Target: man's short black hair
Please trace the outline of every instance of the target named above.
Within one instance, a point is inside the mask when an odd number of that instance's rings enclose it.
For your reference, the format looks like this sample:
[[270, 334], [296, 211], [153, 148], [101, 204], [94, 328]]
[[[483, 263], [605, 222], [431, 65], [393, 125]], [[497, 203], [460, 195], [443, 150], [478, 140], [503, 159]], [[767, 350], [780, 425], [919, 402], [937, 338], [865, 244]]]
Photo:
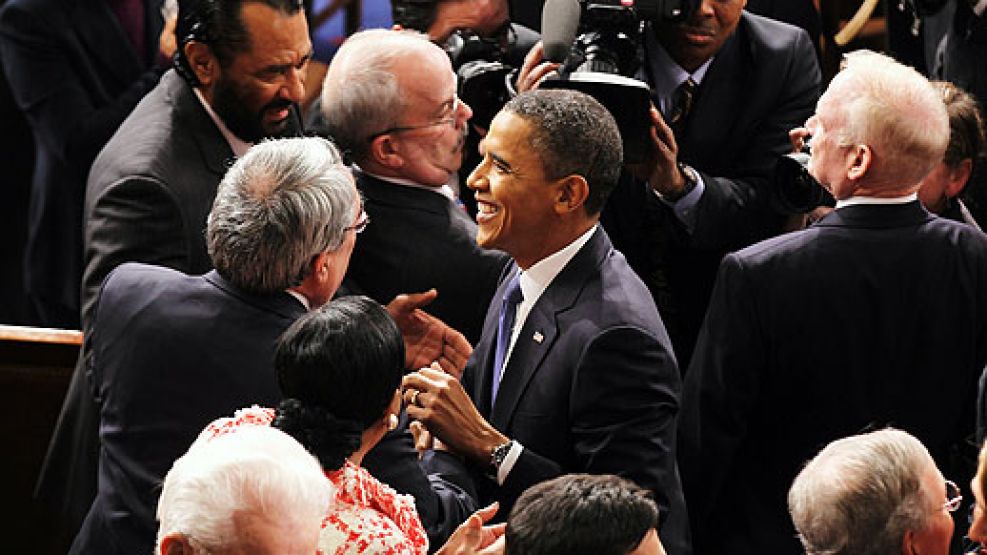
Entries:
[[175, 66], [184, 77], [194, 84], [196, 80], [184, 53], [184, 46], [189, 42], [194, 41], [207, 44], [217, 58], [222, 67], [228, 67], [235, 55], [250, 50], [250, 38], [241, 16], [243, 5], [249, 2], [261, 3], [288, 15], [292, 15], [303, 9], [303, 0], [178, 0], [179, 8], [175, 32], [178, 47], [175, 54]]
[[523, 493], [514, 506], [507, 521], [505, 555], [625, 555], [635, 549], [649, 532], [657, 526], [659, 513], [656, 505], [647, 492], [626, 479], [611, 475], [570, 474], [533, 486]]
[[615, 120], [606, 108], [589, 95], [571, 89], [532, 90], [521, 94], [505, 104], [504, 110], [533, 124], [534, 129], [529, 139], [532, 149], [540, 156], [546, 176], [550, 179], [557, 179], [570, 175], [581, 175], [589, 183], [589, 196], [584, 204], [589, 215], [598, 214], [619, 179], [623, 156], [621, 137]]
[[399, 25], [406, 29], [416, 30], [425, 33], [436, 20], [438, 8], [439, 0], [391, 0], [392, 12], [392, 17], [394, 24]]

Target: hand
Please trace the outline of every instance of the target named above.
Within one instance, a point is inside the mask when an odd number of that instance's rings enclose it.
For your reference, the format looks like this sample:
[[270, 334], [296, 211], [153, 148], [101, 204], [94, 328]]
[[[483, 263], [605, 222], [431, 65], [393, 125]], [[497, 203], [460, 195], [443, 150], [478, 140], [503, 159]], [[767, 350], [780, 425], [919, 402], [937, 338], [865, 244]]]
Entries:
[[798, 127], [789, 131], [789, 135], [790, 141], [793, 147], [793, 152], [797, 153], [802, 151], [811, 135], [809, 131], [804, 127]]
[[516, 88], [518, 93], [520, 93], [537, 88], [540, 83], [552, 72], [557, 70], [561, 64], [551, 62], [543, 61], [544, 51], [543, 43], [540, 40], [527, 54], [518, 74], [516, 81]]
[[678, 148], [674, 134], [668, 126], [656, 108], [653, 105], [649, 111], [652, 121], [652, 126], [650, 134], [654, 148], [650, 151], [648, 160], [641, 164], [628, 166], [628, 170], [637, 177], [647, 180], [649, 184], [653, 189], [664, 197], [672, 201], [676, 200], [685, 194], [686, 181], [678, 166], [677, 159]]
[[459, 526], [444, 545], [437, 551], [436, 555], [488, 555], [503, 554], [505, 545], [504, 534], [506, 527], [505, 523], [488, 526], [484, 526], [496, 513], [499, 505], [495, 502], [471, 515], [463, 524]]
[[166, 60], [171, 60], [177, 48], [177, 44], [175, 32], [177, 21], [177, 15], [168, 18], [165, 22], [159, 37], [159, 52]]
[[459, 379], [472, 351], [472, 347], [462, 334], [447, 325], [439, 319], [419, 309], [437, 298], [437, 291], [432, 289], [423, 293], [397, 295], [386, 307], [388, 312], [396, 323], [403, 336], [406, 352], [405, 366], [409, 369], [426, 367], [437, 361], [443, 370]]
[[433, 366], [407, 375], [402, 379], [402, 390], [409, 417], [422, 423], [452, 451], [468, 458], [481, 465], [488, 465], [493, 448], [509, 440], [485, 420], [478, 411], [458, 380]]

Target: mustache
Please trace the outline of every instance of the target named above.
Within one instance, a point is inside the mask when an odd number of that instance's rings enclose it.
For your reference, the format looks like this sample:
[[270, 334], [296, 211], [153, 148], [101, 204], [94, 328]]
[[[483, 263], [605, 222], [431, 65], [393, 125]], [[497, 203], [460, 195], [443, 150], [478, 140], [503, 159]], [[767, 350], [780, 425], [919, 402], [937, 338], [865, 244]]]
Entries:
[[279, 98], [272, 101], [264, 106], [264, 111], [271, 110], [278, 110], [287, 108], [291, 107], [293, 103], [289, 100], [281, 99]]

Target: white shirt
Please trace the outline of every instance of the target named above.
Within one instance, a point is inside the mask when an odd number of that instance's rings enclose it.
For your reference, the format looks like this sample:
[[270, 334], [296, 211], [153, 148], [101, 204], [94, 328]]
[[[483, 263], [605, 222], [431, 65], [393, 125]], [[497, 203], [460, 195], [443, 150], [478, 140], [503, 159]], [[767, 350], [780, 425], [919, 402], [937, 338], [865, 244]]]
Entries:
[[847, 206], [862, 205], [894, 205], [905, 204], [917, 200], [917, 192], [905, 196], [899, 197], [892, 197], [884, 198], [861, 196], [854, 196], [847, 199], [837, 201], [835, 209], [839, 209]]
[[[525, 321], [533, 306], [555, 278], [565, 267], [582, 247], [590, 240], [599, 225], [595, 225], [564, 248], [544, 258], [526, 270], [520, 272], [519, 283], [523, 298], [517, 307], [515, 321], [500, 377], [502, 381], [506, 367]], [[497, 483], [502, 485], [523, 450], [523, 446], [515, 441], [507, 455], [497, 471]], [[536, 340], [532, 337], [523, 340]], [[535, 330], [536, 335], [540, 332]]]
[[240, 159], [254, 144], [242, 140], [230, 131], [205, 100], [198, 88], [193, 87], [193, 91], [201, 104], [228, 143], [235, 156]]
[[425, 190], [440, 194], [455, 202], [457, 198], [458, 182], [458, 175], [453, 173], [448, 182], [438, 187], [420, 184], [407, 179], [396, 177], [386, 177], [369, 172], [361, 168], [355, 163], [351, 166], [356, 170], [382, 181], [413, 188]]

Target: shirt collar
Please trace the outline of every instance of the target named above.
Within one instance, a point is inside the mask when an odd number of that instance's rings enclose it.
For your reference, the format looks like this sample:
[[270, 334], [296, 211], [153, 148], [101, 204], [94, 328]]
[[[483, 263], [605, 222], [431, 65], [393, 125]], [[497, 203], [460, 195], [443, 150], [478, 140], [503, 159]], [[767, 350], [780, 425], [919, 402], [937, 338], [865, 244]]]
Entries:
[[456, 191], [458, 190], [458, 175], [454, 172], [447, 183], [437, 187], [420, 184], [408, 179], [396, 177], [387, 177], [372, 173], [364, 170], [354, 163], [352, 166], [354, 170], [358, 171], [381, 181], [413, 188], [425, 190], [440, 194], [446, 197], [451, 201], [455, 201], [457, 197]]
[[307, 312], [311, 311], [312, 309], [311, 305], [307, 297], [296, 291], [291, 289], [287, 289], [286, 292], [300, 302]]
[[671, 58], [668, 53], [658, 41], [653, 32], [646, 32], [645, 37], [645, 47], [648, 53], [646, 62], [650, 65], [651, 81], [650, 86], [662, 105], [658, 107], [664, 114], [668, 108], [664, 104], [670, 101], [675, 91], [679, 85], [691, 77], [697, 86], [702, 83], [706, 73], [715, 56], [710, 58], [694, 72], [690, 74]]
[[520, 273], [519, 283], [525, 303], [534, 303], [581, 248], [589, 241], [598, 226], [594, 225], [582, 235], [562, 249], [544, 258], [524, 271]]
[[201, 104], [228, 143], [235, 156], [239, 158], [245, 154], [253, 144], [242, 140], [230, 131], [204, 98], [201, 92], [197, 87], [193, 87], [193, 91]]
[[848, 206], [861, 205], [895, 205], [906, 204], [917, 200], [917, 193], [912, 193], [908, 195], [900, 197], [892, 197], [884, 198], [861, 196], [854, 196], [847, 199], [837, 201], [836, 206], [837, 209]]

